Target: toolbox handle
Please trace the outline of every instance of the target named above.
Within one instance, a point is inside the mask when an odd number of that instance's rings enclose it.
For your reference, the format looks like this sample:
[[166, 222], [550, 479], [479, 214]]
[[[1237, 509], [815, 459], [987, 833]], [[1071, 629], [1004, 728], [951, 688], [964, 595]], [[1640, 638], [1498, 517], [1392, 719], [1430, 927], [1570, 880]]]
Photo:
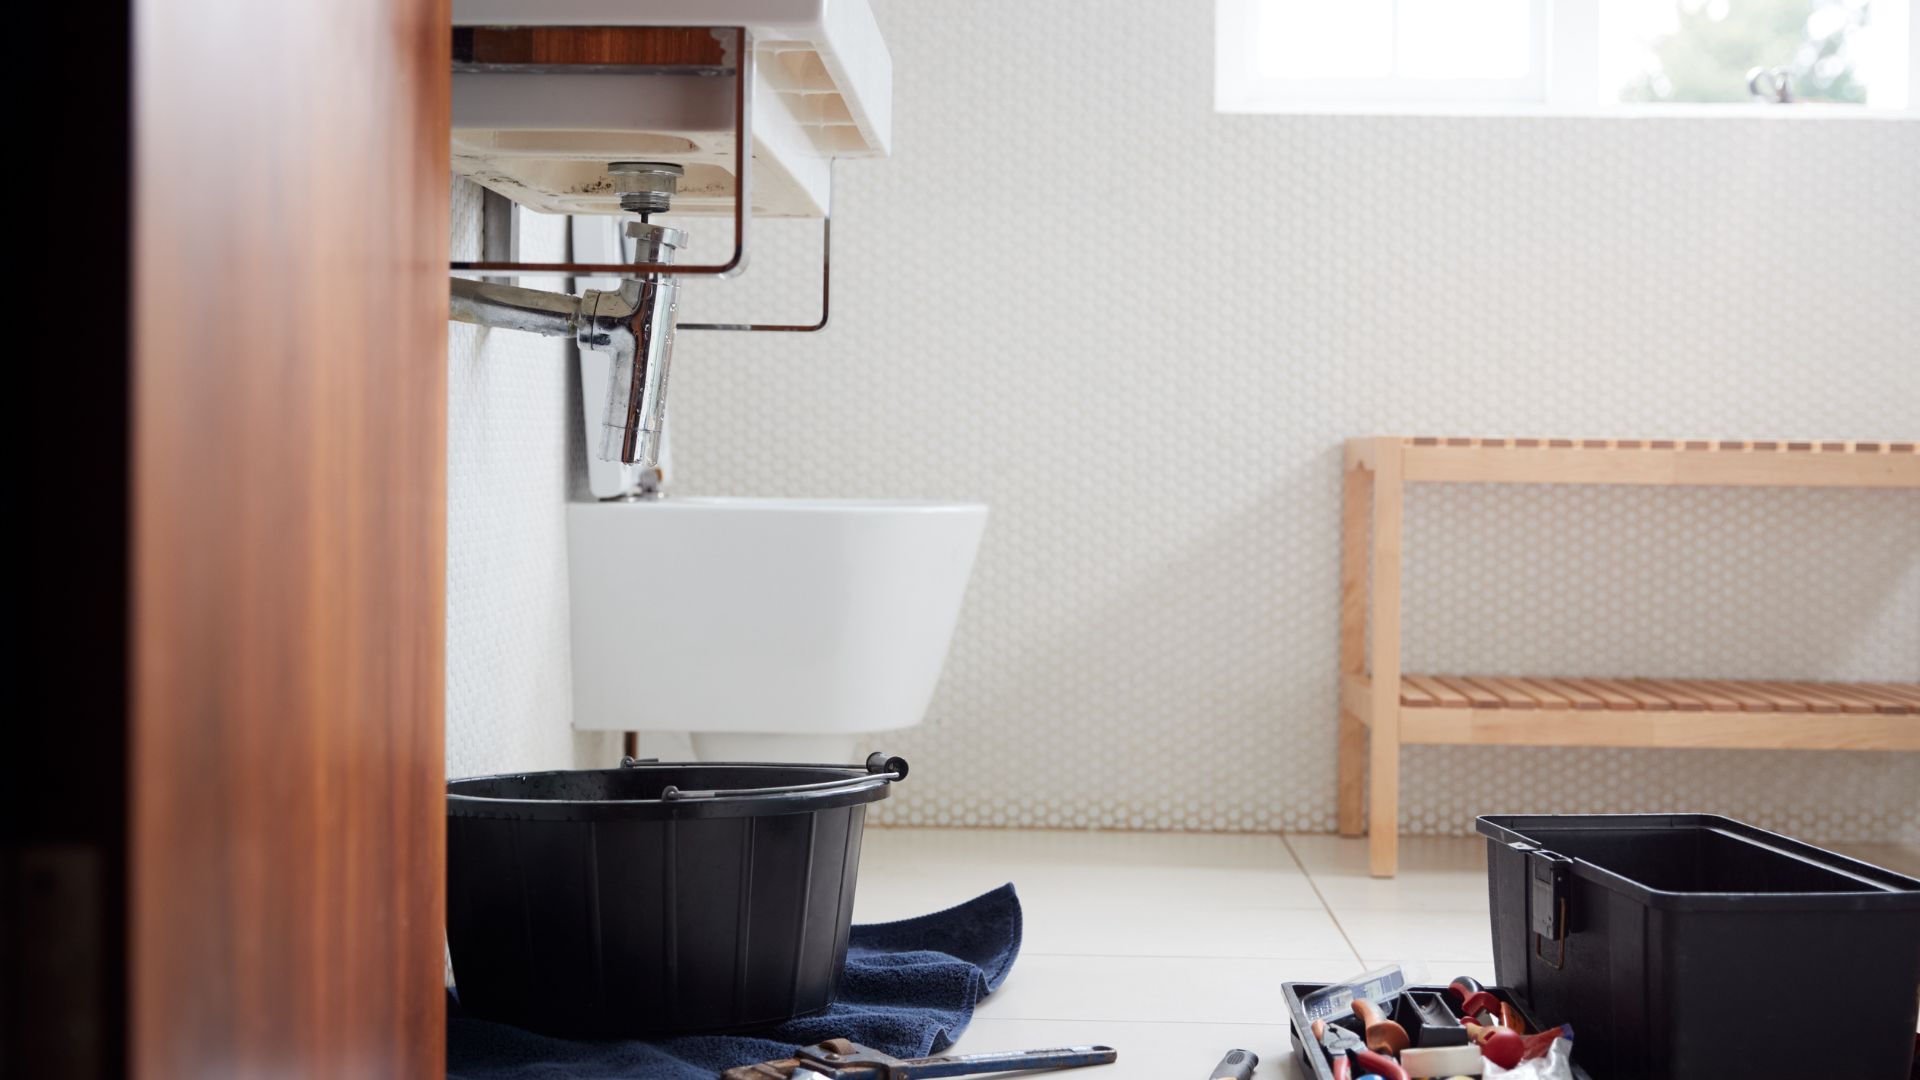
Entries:
[[[1522, 841], [1509, 843], [1510, 848], [1527, 857], [1529, 927], [1533, 934], [1535, 956], [1556, 970], [1564, 969], [1569, 918], [1567, 909], [1573, 859]], [[1549, 958], [1544, 945], [1548, 940], [1557, 946], [1556, 956]]]

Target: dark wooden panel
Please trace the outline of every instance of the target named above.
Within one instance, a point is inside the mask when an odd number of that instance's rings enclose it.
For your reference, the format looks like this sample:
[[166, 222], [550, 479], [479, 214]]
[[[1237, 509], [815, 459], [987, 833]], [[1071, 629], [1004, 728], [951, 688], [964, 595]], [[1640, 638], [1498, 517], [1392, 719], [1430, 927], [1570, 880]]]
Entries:
[[134, 174], [131, 1059], [135, 1076], [433, 1076], [442, 1065], [444, 502], [448, 135], [447, 0], [136, 0], [134, 23]]
[[494, 65], [610, 66], [679, 66], [716, 69], [728, 68], [724, 46], [709, 28], [613, 27], [464, 27], [453, 30], [452, 58], [455, 64]]

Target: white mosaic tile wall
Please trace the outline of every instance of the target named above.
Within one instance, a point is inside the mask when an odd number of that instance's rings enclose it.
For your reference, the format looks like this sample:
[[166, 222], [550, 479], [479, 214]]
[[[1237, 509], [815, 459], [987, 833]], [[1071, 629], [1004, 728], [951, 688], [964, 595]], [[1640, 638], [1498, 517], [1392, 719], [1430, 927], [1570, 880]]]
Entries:
[[[981, 1], [961, 7], [890, 2], [878, 10], [897, 66], [895, 158], [840, 166], [833, 329], [819, 336], [683, 334], [673, 376], [677, 488], [688, 493], [984, 498], [994, 511], [945, 678], [924, 726], [885, 741], [916, 765], [881, 817], [908, 823], [1313, 830], [1332, 828], [1339, 446], [1348, 435], [1390, 433], [1902, 438], [1920, 436], [1920, 123], [1857, 121], [1217, 116], [1211, 109], [1210, 4]], [[1422, 489], [1408, 507], [1408, 650], [1412, 665], [1476, 672], [1920, 678], [1920, 498], [1910, 493]], [[1820, 840], [1920, 840], [1920, 754], [1408, 749], [1405, 822], [1415, 832], [1466, 832], [1476, 811], [1675, 809], [1720, 810]], [[804, 316], [814, 310], [811, 227], [772, 225], [743, 280], [690, 286], [687, 318]]]
[[[605, 735], [572, 732], [564, 504], [572, 473], [568, 444], [580, 427], [570, 382], [576, 362], [569, 342], [451, 323], [449, 337], [449, 405], [446, 729], [448, 774], [452, 776], [609, 764], [618, 754]], [[480, 250], [481, 188], [457, 179], [452, 190], [452, 232], [455, 257], [477, 258]], [[561, 259], [566, 255], [566, 218], [522, 213], [521, 251], [529, 259]]]

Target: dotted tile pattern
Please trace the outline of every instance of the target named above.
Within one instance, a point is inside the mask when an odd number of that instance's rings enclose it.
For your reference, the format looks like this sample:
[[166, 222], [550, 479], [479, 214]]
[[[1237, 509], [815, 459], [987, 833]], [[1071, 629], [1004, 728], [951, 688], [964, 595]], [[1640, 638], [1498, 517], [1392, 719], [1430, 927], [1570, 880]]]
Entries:
[[[1409, 489], [1404, 569], [1408, 617], [1406, 661], [1414, 671], [1831, 679], [1920, 679], [1920, 492], [1790, 489], [1415, 486]], [[1815, 840], [1906, 839], [1920, 835], [1920, 754], [1421, 747], [1408, 750], [1408, 768], [1424, 770], [1423, 781], [1406, 787], [1405, 817], [1413, 832], [1447, 832], [1461, 823], [1461, 795], [1430, 777], [1463, 777], [1475, 790], [1469, 812], [1593, 812], [1667, 808], [1723, 813]]]
[[[1910, 290], [1920, 224], [1920, 125], [1909, 121], [1223, 116], [1211, 112], [1211, 21], [1202, 5], [983, 2], [958, 15], [937, 5], [877, 4], [896, 66], [896, 155], [838, 167], [833, 329], [819, 336], [682, 334], [674, 375], [676, 486], [685, 493], [982, 498], [994, 510], [945, 676], [924, 725], [886, 740], [916, 771], [877, 816], [898, 823], [1246, 830], [1333, 828], [1340, 443], [1358, 434], [1912, 438], [1920, 434], [1920, 309]], [[1920, 497], [1910, 492], [1422, 488], [1408, 506], [1407, 645], [1411, 663], [1446, 671], [1920, 678]], [[1409, 748], [1402, 811], [1414, 833], [1464, 833], [1478, 811], [1712, 809], [1824, 841], [1920, 838], [1920, 754]], [[812, 226], [770, 224], [743, 279], [690, 285], [687, 318], [803, 316], [815, 310]]]
[[[607, 764], [617, 752], [609, 737], [599, 733], [575, 734], [571, 727], [565, 502], [570, 478], [569, 441], [580, 441], [574, 352], [566, 341], [449, 323], [449, 388], [446, 731], [448, 774], [454, 776]], [[452, 192], [452, 240], [456, 258], [480, 255], [481, 188], [456, 178]], [[521, 213], [521, 251], [529, 258], [564, 258], [566, 251], [565, 217]]]

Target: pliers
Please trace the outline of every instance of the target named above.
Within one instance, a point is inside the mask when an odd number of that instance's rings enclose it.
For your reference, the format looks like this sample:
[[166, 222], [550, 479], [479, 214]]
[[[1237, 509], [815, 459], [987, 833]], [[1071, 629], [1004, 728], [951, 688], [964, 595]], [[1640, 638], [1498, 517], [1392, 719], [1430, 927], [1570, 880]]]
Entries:
[[1317, 1019], [1310, 1025], [1313, 1036], [1329, 1056], [1333, 1080], [1352, 1080], [1353, 1074], [1348, 1056], [1350, 1052], [1367, 1070], [1388, 1080], [1408, 1080], [1406, 1070], [1393, 1059], [1365, 1047], [1359, 1035], [1340, 1025]]

